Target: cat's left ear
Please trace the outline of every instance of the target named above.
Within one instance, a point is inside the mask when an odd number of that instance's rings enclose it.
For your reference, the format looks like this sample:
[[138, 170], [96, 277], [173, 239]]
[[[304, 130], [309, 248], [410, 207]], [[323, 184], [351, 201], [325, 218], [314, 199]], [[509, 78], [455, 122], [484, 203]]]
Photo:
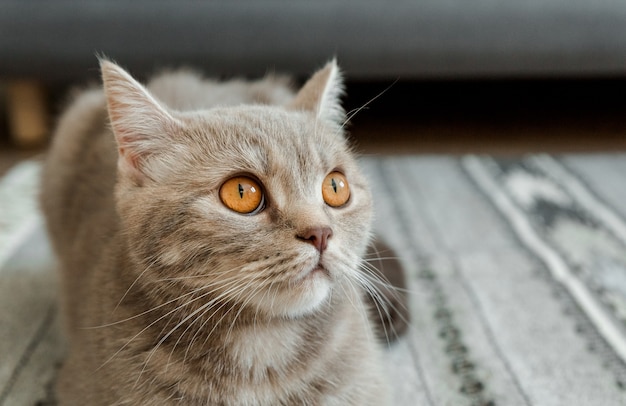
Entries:
[[156, 173], [154, 166], [148, 164], [171, 144], [171, 136], [181, 125], [160, 102], [155, 99], [141, 84], [134, 79], [123, 69], [114, 63], [107, 60], [100, 60], [104, 91], [106, 98], [110, 122], [117, 142], [119, 154], [118, 169], [123, 176], [128, 178], [139, 185], [154, 177]]
[[294, 99], [287, 107], [297, 110], [309, 111], [315, 113], [318, 118], [337, 125], [342, 125], [345, 118], [345, 113], [340, 102], [340, 98], [344, 91], [343, 78], [334, 58], [324, 67], [315, 73], [304, 85], [297, 94]]

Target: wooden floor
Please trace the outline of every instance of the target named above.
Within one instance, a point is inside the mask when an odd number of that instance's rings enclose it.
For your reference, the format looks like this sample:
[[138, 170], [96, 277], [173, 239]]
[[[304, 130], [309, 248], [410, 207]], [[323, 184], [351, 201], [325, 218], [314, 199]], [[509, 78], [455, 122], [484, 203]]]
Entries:
[[[347, 90], [348, 94], [344, 104], [352, 119], [348, 128], [357, 150], [364, 154], [464, 154], [469, 153], [514, 155], [532, 152], [546, 152], [553, 153], [626, 151], [626, 80], [556, 80], [402, 82], [350, 83]], [[0, 173], [19, 160], [45, 152], [45, 147], [27, 150], [17, 148], [11, 144], [5, 117], [0, 117]]]

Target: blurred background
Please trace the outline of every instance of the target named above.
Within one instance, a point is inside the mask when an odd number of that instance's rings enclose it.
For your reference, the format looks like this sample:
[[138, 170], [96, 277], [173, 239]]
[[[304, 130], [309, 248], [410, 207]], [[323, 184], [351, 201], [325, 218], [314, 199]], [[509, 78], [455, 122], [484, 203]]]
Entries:
[[269, 72], [289, 73], [302, 80], [335, 55], [348, 80], [346, 107], [349, 112], [376, 98], [354, 118], [351, 131], [357, 145], [366, 153], [453, 153], [480, 152], [503, 154], [536, 151], [561, 152], [626, 150], [626, 3], [622, 0], [377, 0], [222, 0], [206, 1], [0, 0], [0, 143], [4, 160], [42, 150], [69, 88], [98, 82], [97, 54], [112, 58], [142, 80], [163, 67], [192, 66], [213, 77], [257, 77]]

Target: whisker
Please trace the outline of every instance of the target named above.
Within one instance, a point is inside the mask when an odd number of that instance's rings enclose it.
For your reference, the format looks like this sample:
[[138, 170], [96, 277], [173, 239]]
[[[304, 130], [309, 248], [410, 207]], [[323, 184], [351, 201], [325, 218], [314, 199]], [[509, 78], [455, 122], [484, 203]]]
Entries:
[[[346, 272], [347, 279], [352, 280], [362, 287], [372, 298], [381, 322], [387, 342], [389, 342], [389, 332], [386, 331], [388, 327], [384, 324], [384, 320], [391, 320], [391, 310], [408, 326], [411, 326], [410, 321], [404, 316], [403, 311], [407, 311], [407, 307], [403, 304], [401, 310], [396, 306], [391, 299], [392, 297], [398, 303], [406, 302], [400, 294], [404, 289], [391, 285], [384, 275], [368, 261], [360, 261], [356, 270]], [[341, 266], [351, 269], [351, 261], [345, 258], [339, 258], [338, 261]], [[397, 337], [399, 336], [393, 324], [390, 323], [391, 332]], [[382, 292], [383, 287], [388, 293], [388, 295]]]
[[[190, 319], [197, 315], [199, 313], [203, 312], [207, 309], [210, 309], [214, 304], [230, 294], [229, 291], [232, 291], [234, 289], [240, 289], [240, 286], [235, 286], [227, 291], [222, 293], [208, 302], [202, 305], [197, 309], [192, 312], [185, 317], [172, 328], [167, 334], [162, 337], [156, 345], [150, 352], [147, 359], [144, 361], [144, 365], [138, 376], [136, 383], [138, 382], [141, 376], [145, 370], [148, 364], [158, 349], [177, 329], [183, 325]], [[201, 297], [206, 296], [204, 293]], [[199, 298], [195, 298], [194, 301]], [[219, 324], [219, 320], [216, 324]]]
[[[187, 358], [189, 350], [195, 341], [197, 336], [207, 323], [213, 319], [213, 317], [227, 305], [227, 302], [224, 302], [200, 325], [193, 337], [185, 352], [183, 359], [183, 363]], [[228, 296], [232, 296], [235, 297], [239, 296], [241, 292], [245, 291], [249, 286], [255, 282], [255, 278], [248, 278], [250, 279], [246, 285], [242, 286], [237, 286], [236, 288], [231, 289], [227, 292]], [[215, 322], [213, 327], [206, 336], [203, 345], [205, 345], [209, 338], [217, 328], [220, 324], [223, 319], [227, 316], [230, 310], [232, 310], [232, 305], [230, 309], [224, 314], [220, 319]], [[203, 315], [207, 313], [203, 313], [202, 317]]]
[[[223, 297], [231, 296], [234, 291], [246, 289], [244, 287], [238, 286], [234, 286], [225, 291], [221, 294], [213, 301], [212, 305], [208, 307], [192, 322], [189, 325], [183, 332], [178, 339], [174, 345], [170, 353], [168, 360], [168, 365], [174, 352], [180, 341], [188, 330], [199, 320], [205, 316], [212, 308], [216, 301], [220, 301]], [[186, 361], [189, 350], [193, 344], [197, 335], [202, 329], [207, 322], [211, 320], [214, 315], [222, 308], [225, 306], [226, 302], [223, 302], [214, 312], [214, 313], [205, 320], [196, 331], [192, 337], [192, 339], [188, 345], [183, 358], [183, 363]], [[176, 326], [174, 330], [177, 328]]]
[[[387, 307], [384, 305], [385, 303], [390, 304], [384, 298], [381, 292], [372, 284], [366, 280], [359, 280], [360, 285], [367, 291], [374, 300], [373, 300], [376, 312], [377, 312], [380, 320], [384, 320], [385, 318], [390, 319], [391, 315]], [[388, 332], [385, 323], [381, 323], [383, 330], [387, 343], [391, 342], [390, 341], [389, 330]], [[393, 326], [394, 325], [390, 325], [393, 334], [397, 337], [398, 335]], [[357, 278], [361, 278], [358, 275]]]
[[[229, 312], [232, 311], [233, 307], [231, 305], [231, 308], [222, 315], [219, 320], [216, 321], [213, 328], [205, 338], [204, 343], [203, 341], [203, 346], [207, 344], [208, 339], [213, 333], [221, 324], [225, 317], [228, 316]], [[239, 292], [243, 292], [247, 287], [254, 283], [254, 280], [251, 280], [251, 281], [239, 290]], [[224, 305], [220, 307], [221, 308], [217, 310], [209, 317], [212, 318], [225, 304]], [[224, 345], [226, 344], [226, 340], [224, 340]]]
[[116, 305], [111, 313], [112, 314], [114, 314], [128, 294], [135, 285], [144, 274], [151, 269], [152, 266], [156, 263], [157, 259], [156, 256], [142, 272], [138, 275], [125, 292], [120, 299]]
[[217, 286], [225, 286], [225, 282], [227, 284], [241, 280], [241, 276], [236, 275], [229, 278], [223, 279], [219, 281], [213, 282], [212, 284], [204, 285], [195, 289], [175, 298], [171, 299], [152, 308], [136, 315], [124, 319], [109, 323], [101, 325], [95, 326], [81, 327], [81, 329], [86, 329], [86, 330], [103, 328], [112, 326], [126, 322], [145, 315], [167, 305], [180, 300], [186, 297], [194, 294], [206, 289]]
[[191, 318], [208, 307], [212, 306], [215, 301], [209, 301], [198, 308], [189, 314], [165, 335], [162, 337], [156, 345], [150, 352], [147, 358], [144, 362], [143, 367], [138, 376], [135, 384], [136, 386], [139, 381], [146, 368], [153, 356], [161, 345], [164, 342], [182, 325]]
[[[362, 310], [355, 302], [345, 289], [343, 284], [339, 284], [340, 288], [344, 292], [344, 296], [348, 299], [353, 308], [357, 310], [357, 312], [363, 320], [364, 325], [370, 325], [369, 321], [368, 316], [365, 312], [361, 311]], [[345, 280], [352, 291], [354, 296], [359, 297], [359, 292], [350, 279], [346, 278]], [[374, 332], [370, 329], [366, 329], [368, 336]]]
[[[364, 287], [375, 290], [378, 294], [374, 295], [372, 291], [368, 289], [377, 303], [378, 301], [383, 305], [392, 309], [395, 313], [408, 327], [412, 327], [410, 320], [403, 316], [403, 312], [389, 300], [385, 296], [376, 285], [386, 288], [393, 297], [398, 303], [403, 303], [405, 300], [398, 292], [416, 294], [416, 292], [391, 285], [384, 277], [378, 269], [370, 269], [371, 265], [363, 262], [360, 267], [363, 272], [354, 276], [363, 281]], [[402, 305], [402, 310], [408, 311], [407, 305]], [[385, 314], [389, 315], [388, 310]]]
[[[364, 276], [375, 283], [392, 291], [396, 294], [399, 292], [414, 295], [416, 294], [416, 292], [407, 288], [403, 288], [398, 286], [393, 285], [381, 272], [381, 271], [369, 264], [365, 262], [359, 265], [359, 269], [363, 272]], [[394, 296], [395, 298], [400, 299], [400, 296]]]
[[225, 343], [229, 341], [230, 334], [231, 334], [235, 324], [241, 313], [251, 301], [258, 291], [262, 289], [261, 285], [257, 284], [252, 291], [251, 294], [248, 294], [247, 297], [239, 307], [239, 311], [235, 315], [230, 325], [225, 338]]
[[[206, 292], [195, 298], [176, 307], [158, 318], [146, 326], [129, 340], [117, 351], [99, 367], [96, 369], [99, 370], [106, 365], [122, 351], [133, 341], [143, 333], [157, 323], [167, 317], [179, 311], [186, 306], [211, 294], [215, 292], [215, 289], [210, 291]], [[204, 289], [200, 288], [194, 293], [196, 293]], [[236, 281], [235, 279], [230, 283], [235, 283]]]
[[340, 127], [340, 130], [344, 129], [348, 122], [350, 122], [354, 116], [359, 113], [363, 110], [367, 108], [370, 104], [379, 98], [392, 88], [400, 79], [398, 78], [383, 90], [376, 95], [361, 106], [357, 108], [352, 110], [346, 114], [346, 118]]

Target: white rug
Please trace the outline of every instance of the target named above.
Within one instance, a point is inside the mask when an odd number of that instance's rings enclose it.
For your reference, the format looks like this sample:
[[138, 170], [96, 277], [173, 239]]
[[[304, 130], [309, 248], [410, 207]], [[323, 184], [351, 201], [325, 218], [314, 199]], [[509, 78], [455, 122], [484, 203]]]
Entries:
[[[379, 233], [397, 249], [410, 277], [412, 327], [410, 333], [388, 351], [388, 370], [395, 388], [396, 405], [464, 406], [511, 405], [580, 405], [617, 406], [626, 404], [626, 155], [588, 155], [553, 157], [540, 155], [505, 159], [486, 157], [366, 157], [362, 162], [371, 179], [377, 211], [376, 226]], [[16, 167], [0, 181], [0, 392], [0, 405], [49, 404], [53, 379], [63, 352], [57, 317], [55, 266], [35, 202], [39, 163], [27, 162]]]
[[50, 397], [53, 380], [63, 352], [57, 316], [57, 289], [54, 259], [43, 229], [43, 225], [36, 198], [40, 166], [37, 161], [26, 161], [15, 167], [0, 180], [0, 405], [26, 405], [45, 404]]

